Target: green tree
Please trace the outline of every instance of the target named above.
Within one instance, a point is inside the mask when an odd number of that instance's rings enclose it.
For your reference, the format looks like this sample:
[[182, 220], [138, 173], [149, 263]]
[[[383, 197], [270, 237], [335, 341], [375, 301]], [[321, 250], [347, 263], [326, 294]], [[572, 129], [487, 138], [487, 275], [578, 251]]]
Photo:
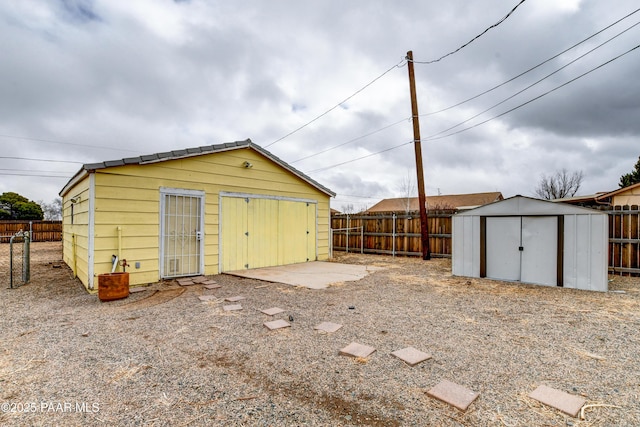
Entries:
[[41, 206], [35, 202], [31, 201], [15, 192], [4, 192], [0, 197], [0, 219], [33, 220], [42, 220], [44, 215]]
[[636, 163], [632, 172], [625, 174], [621, 176], [619, 185], [621, 189], [629, 186], [640, 182], [640, 156]]

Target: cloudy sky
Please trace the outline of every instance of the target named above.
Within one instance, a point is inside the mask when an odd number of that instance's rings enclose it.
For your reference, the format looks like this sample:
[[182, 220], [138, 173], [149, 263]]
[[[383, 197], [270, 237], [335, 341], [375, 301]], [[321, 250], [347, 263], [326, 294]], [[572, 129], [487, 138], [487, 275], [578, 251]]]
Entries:
[[[357, 210], [387, 197], [401, 197], [408, 177], [416, 179], [406, 54], [411, 49], [414, 56], [427, 195], [499, 191], [505, 196], [532, 195], [541, 175], [561, 169], [580, 170], [585, 174], [579, 195], [617, 189], [620, 176], [631, 171], [640, 154], [640, 49], [628, 51], [640, 44], [640, 14], [636, 0], [527, 0], [509, 18], [457, 52], [437, 62], [425, 64], [459, 48], [505, 16], [520, 0], [451, 0], [446, 2], [361, 0], [292, 1], [118, 0], [24, 0], [0, 3], [0, 192], [15, 191], [32, 200], [52, 201], [81, 164], [249, 138], [339, 194], [331, 204], [338, 209], [351, 203]], [[507, 81], [540, 64], [537, 68], [512, 81]], [[460, 104], [499, 85], [497, 89]]]

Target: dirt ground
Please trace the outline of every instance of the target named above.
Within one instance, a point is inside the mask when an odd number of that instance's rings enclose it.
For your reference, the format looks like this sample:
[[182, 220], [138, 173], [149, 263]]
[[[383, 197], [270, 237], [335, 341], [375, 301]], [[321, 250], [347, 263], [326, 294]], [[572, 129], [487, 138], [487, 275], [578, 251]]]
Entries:
[[[181, 287], [174, 281], [155, 283], [126, 299], [105, 303], [85, 291], [67, 266], [59, 266], [61, 243], [33, 243], [31, 282], [17, 289], [8, 289], [7, 264], [0, 262], [0, 425], [35, 426], [45, 425], [86, 426], [118, 425], [183, 426], [218, 425], [274, 426], [306, 425], [329, 426], [640, 426], [640, 279], [610, 276], [610, 293], [600, 293], [451, 276], [451, 261], [338, 254], [336, 261], [384, 267], [360, 281], [337, 284], [321, 291], [222, 275], [210, 277], [222, 286], [210, 291], [199, 285]], [[586, 398], [583, 417], [573, 418], [527, 397], [540, 384]], [[479, 398], [464, 412], [427, 396], [426, 392], [445, 378], [479, 393]], [[408, 345], [433, 355], [430, 359], [412, 367], [389, 354]], [[366, 360], [340, 356], [339, 350], [353, 341], [377, 348]], [[240, 311], [224, 312], [225, 298], [238, 295], [245, 297]], [[315, 331], [313, 327], [325, 320], [344, 325], [332, 335]], [[262, 323], [279, 318], [291, 322], [290, 328], [270, 332]], [[285, 312], [269, 317], [259, 310], [279, 306]], [[0, 259], [6, 260], [9, 245], [0, 245]], [[204, 302], [197, 297], [211, 294], [211, 300]]]

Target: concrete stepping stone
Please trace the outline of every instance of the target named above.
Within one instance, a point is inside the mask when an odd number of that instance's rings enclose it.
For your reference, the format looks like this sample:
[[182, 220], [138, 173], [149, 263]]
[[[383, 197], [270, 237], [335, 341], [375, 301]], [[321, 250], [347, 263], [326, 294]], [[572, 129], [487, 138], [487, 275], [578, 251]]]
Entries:
[[479, 393], [474, 392], [460, 385], [454, 383], [447, 380], [444, 380], [429, 390], [428, 390], [426, 394], [453, 406], [460, 410], [465, 411], [470, 405], [479, 395]]
[[205, 285], [213, 285], [217, 284], [217, 282], [213, 280], [208, 279], [208, 280], [203, 281], [202, 284]]
[[195, 285], [196, 283], [191, 279], [177, 279], [178, 284], [181, 286], [186, 286]]
[[215, 300], [218, 298], [214, 295], [201, 295], [203, 296], [199, 296], [199, 298], [200, 300], [205, 302], [208, 301]]
[[129, 289], [129, 293], [138, 293], [146, 291], [148, 289], [145, 287], [133, 287]]
[[339, 354], [342, 355], [361, 358], [366, 358], [377, 350], [373, 347], [353, 342], [347, 346], [340, 350]]
[[284, 310], [280, 308], [276, 307], [272, 307], [274, 308], [264, 309], [266, 310], [261, 310], [261, 312], [267, 315], [274, 316], [272, 315], [278, 314], [284, 312]]
[[221, 288], [221, 286], [217, 284], [207, 284], [203, 287], [206, 289], [211, 290]]
[[241, 296], [235, 296], [233, 297], [229, 297], [225, 299], [225, 301], [234, 302], [240, 301], [245, 299], [245, 297]]
[[340, 329], [343, 325], [330, 322], [323, 322], [313, 328], [317, 330], [323, 331], [327, 333], [331, 333], [335, 332]]
[[412, 347], [409, 347], [392, 352], [391, 354], [407, 363], [408, 365], [413, 366], [417, 365], [417, 364], [429, 359], [432, 357], [431, 355], [423, 352]]
[[240, 304], [236, 304], [234, 305], [229, 305], [223, 306], [223, 310], [226, 311], [233, 311], [242, 310], [242, 306]]
[[528, 395], [531, 398], [561, 411], [573, 417], [577, 417], [580, 410], [586, 402], [586, 399], [579, 396], [574, 395], [543, 385], [541, 385]]
[[281, 319], [273, 321], [267, 322], [266, 321], [263, 325], [269, 329], [269, 330], [282, 329], [280, 328], [290, 327], [291, 325], [286, 321], [282, 319]]
[[191, 280], [195, 283], [201, 284], [209, 280], [207, 277], [203, 276], [196, 276], [198, 277], [193, 277]]

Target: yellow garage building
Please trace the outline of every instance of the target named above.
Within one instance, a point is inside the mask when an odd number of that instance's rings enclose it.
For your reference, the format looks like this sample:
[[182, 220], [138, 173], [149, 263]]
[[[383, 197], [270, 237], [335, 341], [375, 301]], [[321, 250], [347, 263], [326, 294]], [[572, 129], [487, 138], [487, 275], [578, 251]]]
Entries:
[[97, 290], [97, 275], [111, 272], [113, 255], [126, 262], [130, 285], [143, 284], [176, 277], [217, 274], [221, 272], [328, 259], [330, 216], [329, 200], [335, 193], [252, 142], [247, 140], [84, 165], [60, 192], [63, 202], [63, 258], [89, 291]]

